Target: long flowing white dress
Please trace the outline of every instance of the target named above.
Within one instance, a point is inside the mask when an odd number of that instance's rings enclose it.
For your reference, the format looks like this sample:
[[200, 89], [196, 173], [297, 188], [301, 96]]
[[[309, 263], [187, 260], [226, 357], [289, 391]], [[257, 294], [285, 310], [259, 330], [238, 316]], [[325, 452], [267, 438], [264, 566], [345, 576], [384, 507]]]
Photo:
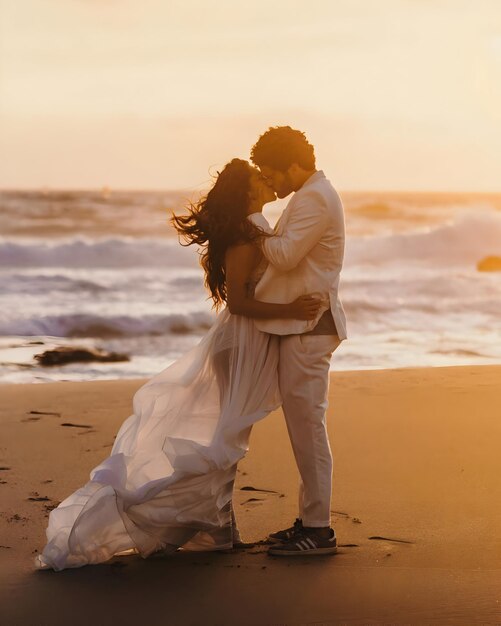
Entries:
[[[47, 531], [47, 544], [35, 561], [36, 568], [59, 570], [107, 561], [116, 554], [130, 551], [145, 557], [158, 550], [173, 551], [179, 547], [195, 550], [213, 550], [231, 547], [234, 533], [231, 503], [237, 463], [246, 454], [252, 425], [280, 405], [277, 376], [278, 360], [278, 337], [258, 331], [252, 319], [230, 314], [225, 308], [201, 342], [177, 361], [153, 377], [136, 392], [133, 398], [133, 412], [119, 428], [110, 456], [91, 471], [90, 480], [51, 511]], [[254, 273], [249, 287], [252, 291], [264, 268], [262, 264]]]

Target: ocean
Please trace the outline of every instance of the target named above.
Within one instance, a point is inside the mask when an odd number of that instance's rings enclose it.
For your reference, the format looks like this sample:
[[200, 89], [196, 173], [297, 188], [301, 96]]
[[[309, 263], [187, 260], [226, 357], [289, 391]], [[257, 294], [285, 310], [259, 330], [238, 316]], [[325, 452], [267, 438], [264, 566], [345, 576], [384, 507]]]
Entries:
[[[14, 383], [148, 377], [160, 371], [199, 341], [215, 319], [194, 247], [182, 247], [168, 221], [173, 210], [178, 211], [196, 196], [184, 191], [118, 191], [105, 189], [97, 191], [0, 191], [0, 381]], [[476, 264], [487, 256], [501, 256], [501, 194], [340, 192], [346, 210], [347, 242], [340, 294], [347, 316], [349, 336], [332, 358], [332, 370], [346, 370], [501, 363], [501, 272], [480, 272]], [[43, 368], [33, 356], [55, 346], [85, 346], [126, 353], [130, 361], [109, 363], [79, 363]], [[273, 224], [286, 204], [282, 201], [265, 206], [265, 214]]]

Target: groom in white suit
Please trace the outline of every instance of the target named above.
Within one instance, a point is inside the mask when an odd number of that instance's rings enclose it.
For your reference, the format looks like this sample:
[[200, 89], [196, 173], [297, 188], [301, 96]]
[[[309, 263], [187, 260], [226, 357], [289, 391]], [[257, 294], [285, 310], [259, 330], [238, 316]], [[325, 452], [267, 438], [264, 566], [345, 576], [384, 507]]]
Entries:
[[255, 295], [258, 300], [275, 303], [290, 303], [300, 295], [313, 294], [321, 300], [321, 307], [316, 318], [310, 321], [292, 320], [255, 320], [257, 327], [268, 333], [280, 335], [279, 381], [284, 413], [291, 442], [300, 475], [299, 500], [299, 514], [293, 526], [269, 535], [275, 543], [268, 553], [285, 556], [333, 553], [337, 550], [335, 530], [330, 527], [332, 477], [332, 456], [327, 433], [326, 418], [330, 360], [333, 352], [346, 337], [346, 318], [337, 292], [344, 254], [345, 232], [343, 205], [337, 193], [322, 171], [316, 170], [314, 150], [302, 132], [287, 126], [271, 128], [262, 135], [251, 151], [252, 160], [280, 199], [294, 192], [274, 231], [260, 212], [248, 216], [254, 224], [274, 236], [262, 237], [261, 246], [269, 265], [257, 286]]

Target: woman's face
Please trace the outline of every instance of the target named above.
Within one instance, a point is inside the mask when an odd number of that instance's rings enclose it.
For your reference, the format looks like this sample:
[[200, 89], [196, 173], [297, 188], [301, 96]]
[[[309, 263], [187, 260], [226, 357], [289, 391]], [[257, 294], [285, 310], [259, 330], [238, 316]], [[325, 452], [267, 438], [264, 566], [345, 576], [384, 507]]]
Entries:
[[276, 200], [276, 195], [270, 184], [257, 168], [252, 168], [252, 171], [250, 181], [250, 186], [249, 197], [250, 195], [252, 205], [263, 205], [269, 202]]

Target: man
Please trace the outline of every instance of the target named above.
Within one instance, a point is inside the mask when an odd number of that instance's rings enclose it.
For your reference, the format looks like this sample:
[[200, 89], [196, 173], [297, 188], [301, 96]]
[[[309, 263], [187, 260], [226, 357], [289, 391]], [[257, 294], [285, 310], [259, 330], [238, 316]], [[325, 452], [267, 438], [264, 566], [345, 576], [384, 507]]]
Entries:
[[295, 191], [273, 232], [261, 212], [248, 216], [253, 223], [274, 236], [261, 238], [261, 246], [269, 265], [256, 288], [256, 299], [267, 302], [280, 303], [290, 302], [302, 294], [313, 293], [322, 299], [322, 305], [316, 319], [311, 321], [293, 320], [255, 320], [259, 330], [280, 335], [279, 384], [287, 427], [300, 476], [299, 497], [299, 514], [293, 526], [269, 536], [277, 544], [268, 550], [270, 554], [286, 556], [335, 553], [337, 549], [335, 532], [330, 525], [330, 511], [332, 480], [332, 457], [326, 427], [326, 417], [330, 361], [332, 353], [347, 336], [345, 315], [337, 293], [343, 260], [345, 239], [344, 213], [340, 198], [322, 171], [316, 170], [314, 150], [303, 133], [288, 126], [271, 128], [261, 136], [251, 151], [251, 159], [279, 197], [283, 198]]

